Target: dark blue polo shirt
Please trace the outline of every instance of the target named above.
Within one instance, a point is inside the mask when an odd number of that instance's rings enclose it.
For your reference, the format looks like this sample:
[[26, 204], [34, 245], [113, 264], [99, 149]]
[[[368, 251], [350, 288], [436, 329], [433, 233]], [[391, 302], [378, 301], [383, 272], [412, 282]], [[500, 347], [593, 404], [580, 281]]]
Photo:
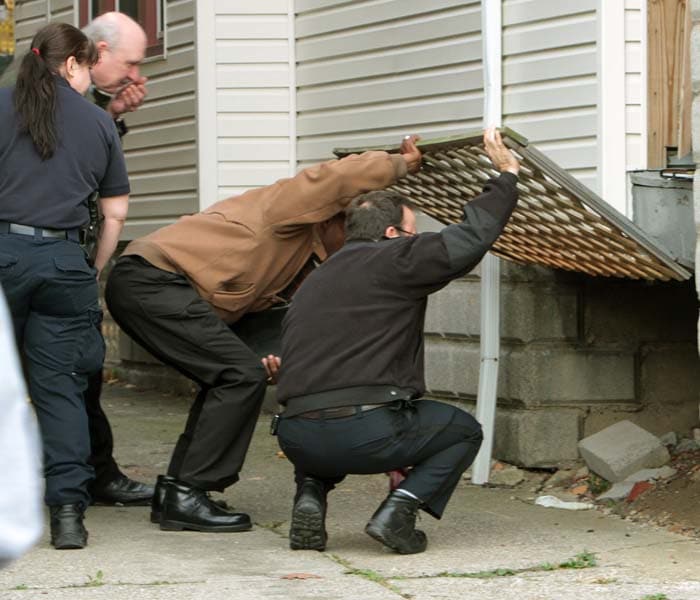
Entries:
[[49, 160], [42, 161], [28, 134], [19, 132], [18, 120], [13, 101], [13, 88], [0, 89], [0, 221], [47, 228], [66, 229], [84, 226], [89, 220], [87, 200], [97, 190], [102, 198], [128, 194], [130, 190], [124, 158], [118, 133], [110, 116], [70, 87], [67, 81], [56, 76], [56, 112], [57, 144], [54, 154]]

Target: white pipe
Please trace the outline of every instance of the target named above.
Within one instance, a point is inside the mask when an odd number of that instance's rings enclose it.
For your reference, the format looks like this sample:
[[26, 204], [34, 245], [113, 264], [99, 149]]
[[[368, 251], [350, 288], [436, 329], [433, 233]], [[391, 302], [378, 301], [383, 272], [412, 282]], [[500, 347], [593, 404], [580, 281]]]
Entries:
[[297, 169], [297, 154], [296, 147], [297, 143], [296, 120], [296, 61], [295, 50], [296, 46], [295, 39], [295, 0], [288, 0], [288, 52], [289, 82], [289, 143], [290, 147], [289, 160], [289, 177], [293, 177], [296, 173]]
[[[489, 478], [497, 398], [498, 372], [498, 363], [500, 351], [500, 259], [488, 253], [481, 262], [481, 312], [480, 337], [481, 353], [479, 382], [476, 411], [476, 418], [482, 425], [484, 440], [472, 467], [472, 483], [481, 485], [488, 482]], [[482, 0], [482, 37], [484, 84], [484, 126], [500, 126], [502, 117], [502, 45], [501, 41], [502, 29], [501, 0]]]

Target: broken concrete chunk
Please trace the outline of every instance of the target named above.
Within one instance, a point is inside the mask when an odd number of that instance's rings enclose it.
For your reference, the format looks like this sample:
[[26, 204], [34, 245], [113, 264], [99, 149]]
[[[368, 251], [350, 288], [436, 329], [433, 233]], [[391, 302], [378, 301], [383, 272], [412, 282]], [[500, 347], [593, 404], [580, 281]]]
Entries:
[[631, 481], [625, 481], [613, 484], [613, 486], [604, 493], [598, 496], [596, 500], [620, 500], [626, 498], [629, 494], [634, 486], [635, 482]]
[[700, 449], [700, 444], [694, 440], [690, 439], [682, 439], [678, 444], [675, 449], [676, 452], [681, 452], [692, 451]]
[[567, 485], [574, 479], [575, 473], [573, 470], [565, 470], [561, 469], [552, 474], [551, 476], [545, 483], [545, 488], [563, 487]]
[[678, 443], [678, 439], [677, 435], [673, 430], [659, 437], [659, 440], [666, 446], [674, 447]]
[[643, 469], [632, 474], [625, 478], [625, 482], [651, 481], [669, 478], [676, 474], [677, 470], [667, 465], [663, 466], [663, 467], [655, 469]]
[[574, 480], [584, 479], [590, 475], [590, 470], [585, 466], [577, 470], [574, 477]]
[[629, 421], [625, 420], [611, 426], [580, 441], [579, 450], [588, 467], [594, 472], [608, 481], [615, 482], [623, 481], [626, 477], [643, 468], [653, 468], [662, 466], [670, 460], [670, 456], [666, 448], [657, 437]]
[[503, 468], [504, 469], [492, 471], [489, 478], [489, 483], [496, 485], [501, 485], [510, 487], [514, 487], [523, 481], [525, 477], [523, 471], [517, 467], [512, 465], [508, 465]]

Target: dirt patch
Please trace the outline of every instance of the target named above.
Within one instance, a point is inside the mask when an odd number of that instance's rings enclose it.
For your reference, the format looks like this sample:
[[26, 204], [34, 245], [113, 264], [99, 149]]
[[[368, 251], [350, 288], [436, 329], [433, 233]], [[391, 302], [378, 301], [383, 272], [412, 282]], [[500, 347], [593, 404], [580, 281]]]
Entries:
[[677, 471], [669, 478], [656, 481], [638, 483], [625, 499], [617, 501], [608, 500], [596, 501], [597, 497], [609, 488], [610, 484], [593, 473], [579, 463], [557, 471], [525, 470], [499, 462], [493, 465], [489, 485], [525, 490], [536, 495], [550, 494], [564, 501], [579, 501], [595, 503], [596, 508], [607, 514], [616, 514], [622, 518], [664, 528], [677, 533], [700, 539], [700, 449], [677, 452], [671, 449], [671, 461], [668, 465]]
[[672, 457], [671, 466], [678, 470], [675, 476], [658, 482], [642, 494], [633, 502], [621, 502], [617, 512], [622, 516], [631, 520], [645, 522], [666, 528], [674, 532], [700, 538], [700, 450], [682, 452]]

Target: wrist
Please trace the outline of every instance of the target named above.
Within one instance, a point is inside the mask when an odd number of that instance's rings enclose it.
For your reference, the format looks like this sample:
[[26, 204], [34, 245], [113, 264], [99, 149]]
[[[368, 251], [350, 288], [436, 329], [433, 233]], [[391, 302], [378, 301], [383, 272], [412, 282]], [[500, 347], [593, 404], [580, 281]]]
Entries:
[[114, 122], [120, 138], [128, 133], [128, 128], [123, 118], [118, 116], [114, 118]]

